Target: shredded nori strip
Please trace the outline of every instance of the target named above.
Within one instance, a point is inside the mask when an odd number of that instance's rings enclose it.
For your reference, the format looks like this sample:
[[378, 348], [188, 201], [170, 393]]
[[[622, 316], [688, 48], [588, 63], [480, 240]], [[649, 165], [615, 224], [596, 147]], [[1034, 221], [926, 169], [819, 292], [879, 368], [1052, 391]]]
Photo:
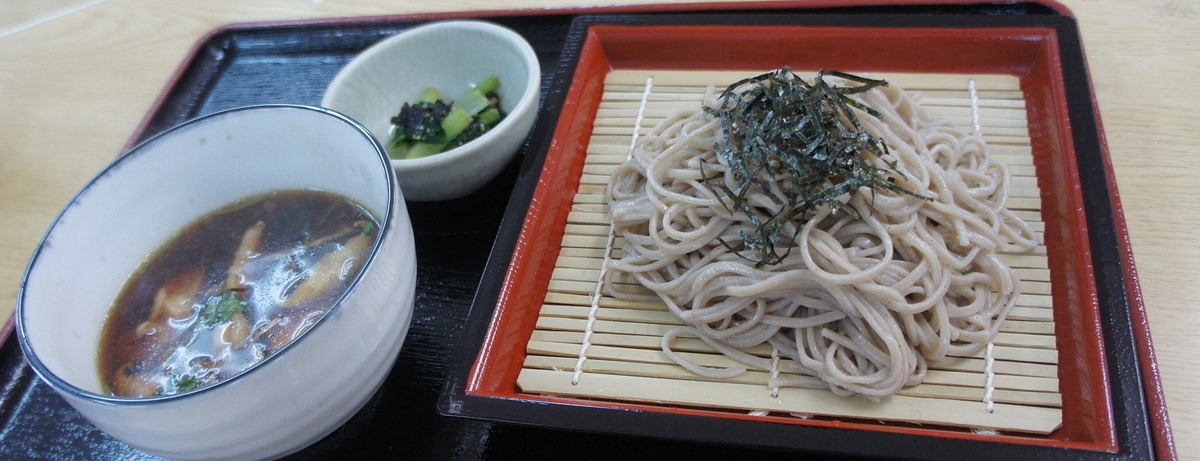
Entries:
[[[726, 186], [721, 175], [705, 175], [704, 183], [717, 195], [727, 197], [732, 204], [725, 204], [731, 213], [744, 213], [756, 229], [741, 232], [742, 248], [736, 248], [722, 238], [721, 243], [758, 267], [781, 263], [795, 245], [796, 235], [785, 235], [785, 225], [790, 222], [799, 230], [820, 206], [827, 205], [835, 211], [857, 216], [857, 212], [838, 198], [866, 187], [875, 190], [886, 189], [924, 198], [897, 185], [894, 160], [887, 169], [874, 166], [869, 157], [882, 158], [889, 153], [886, 144], [863, 129], [851, 106], [880, 119], [883, 114], [847, 96], [887, 85], [887, 81], [870, 79], [835, 71], [819, 71], [811, 85], [786, 67], [732, 84], [720, 95], [715, 108], [706, 107], [706, 111], [721, 119], [725, 144], [717, 146], [717, 153], [729, 163], [737, 189]], [[752, 192], [766, 196], [780, 208], [776, 211], [750, 205], [745, 199]], [[860, 85], [852, 86], [830, 86], [823, 76], [834, 76]]]

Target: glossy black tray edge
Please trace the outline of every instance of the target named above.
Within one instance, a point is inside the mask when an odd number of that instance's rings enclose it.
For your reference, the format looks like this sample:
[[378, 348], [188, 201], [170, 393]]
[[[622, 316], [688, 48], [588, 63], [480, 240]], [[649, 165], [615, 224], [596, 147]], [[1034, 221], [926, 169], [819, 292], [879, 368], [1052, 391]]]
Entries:
[[[418, 290], [412, 324], [402, 352], [382, 388], [358, 414], [327, 438], [289, 457], [299, 459], [407, 457], [421, 459], [547, 459], [575, 452], [575, 458], [702, 456], [734, 457], [746, 454], [741, 448], [691, 444], [635, 437], [607, 436], [441, 416], [435, 408], [448, 368], [518, 175], [537, 174], [519, 159], [531, 157], [529, 145], [486, 189], [456, 201], [408, 204], [418, 248]], [[128, 147], [170, 127], [200, 115], [242, 105], [266, 103], [319, 104], [324, 87], [344, 64], [368, 45], [411, 26], [429, 21], [461, 18], [486, 19], [515, 29], [533, 44], [543, 67], [542, 101], [556, 101], [550, 90], [572, 19], [582, 12], [713, 10], [754, 8], [780, 11], [799, 8], [800, 2], [760, 2], [722, 6], [689, 4], [548, 9], [351, 18], [256, 24], [235, 24], [216, 29], [196, 43], [132, 137]], [[0, 334], [0, 459], [156, 459], [113, 439], [94, 427], [31, 373], [9, 324]], [[968, 9], [984, 12], [999, 8], [1019, 14], [1053, 14], [1053, 9], [1039, 5], [1018, 4], [1005, 6], [914, 7], [896, 6], [830, 8], [809, 11], [821, 13], [874, 11], [878, 13], [922, 11], [932, 15]], [[528, 139], [540, 142], [552, 127], [556, 106], [547, 103], [541, 110], [542, 119]], [[529, 199], [512, 200], [522, 213]], [[856, 2], [831, 0], [819, 4]], [[861, 3], [877, 3], [881, 0], [857, 0]]]
[[[461, 200], [431, 204], [408, 203], [419, 247], [418, 299], [408, 340], [385, 385], [360, 412], [326, 439], [290, 457], [294, 459], [324, 459], [347, 456], [376, 458], [397, 456], [432, 459], [540, 459], [569, 457], [578, 459], [651, 458], [690, 456], [725, 457], [750, 455], [742, 447], [612, 435], [440, 416], [435, 407], [468, 314], [480, 280], [495, 271], [488, 254], [506, 254], [492, 248], [493, 239], [502, 248], [501, 220], [522, 220], [528, 201], [516, 179], [538, 174], [532, 163], [553, 127], [557, 109], [552, 88], [571, 22], [581, 10], [547, 10], [364, 18], [286, 23], [233, 25], [219, 29], [197, 44], [131, 141], [130, 145], [191, 118], [233, 106], [260, 103], [318, 104], [324, 85], [348, 59], [366, 46], [403, 29], [429, 20], [473, 17], [493, 21], [513, 28], [533, 41], [544, 71], [542, 115], [520, 157], [486, 189]], [[156, 459], [109, 437], [81, 417], [31, 372], [9, 327], [0, 350], [0, 459]], [[1060, 12], [1041, 4], [1006, 3], [971, 5], [872, 6], [802, 10], [811, 14], [885, 14], [1057, 16]], [[757, 8], [774, 8], [779, 11], [753, 13], [724, 4], [730, 13], [769, 15], [784, 11], [776, 4], [752, 4]], [[750, 448], [751, 453], [770, 458], [793, 456], [789, 453]], [[645, 10], [695, 9], [699, 7], [677, 6]]]
[[[751, 421], [716, 419], [674, 414], [607, 409], [466, 395], [467, 378], [481, 349], [527, 207], [533, 192], [550, 140], [544, 138], [532, 157], [526, 158], [463, 334], [463, 339], [439, 403], [439, 412], [449, 415], [579, 431], [654, 437], [664, 439], [880, 458], [943, 459], [1048, 459], [1094, 460], [1153, 459], [1153, 439], [1129, 311], [1129, 304], [1102, 149], [1078, 27], [1073, 18], [1042, 10], [1034, 14], [1012, 11], [1007, 4], [996, 10], [955, 11], [953, 5], [935, 15], [917, 11], [874, 14], [868, 11], [758, 15], [750, 14], [688, 15], [627, 15], [583, 16], [575, 20], [550, 93], [555, 100], [547, 104], [548, 109], [561, 104], [572, 77], [587, 27], [596, 24], [793, 24], [899, 27], [1049, 27], [1058, 33], [1072, 131], [1083, 190], [1102, 319], [1119, 448], [1118, 453], [955, 439], [942, 439], [893, 433], [782, 425]], [[542, 112], [547, 122], [556, 114]]]

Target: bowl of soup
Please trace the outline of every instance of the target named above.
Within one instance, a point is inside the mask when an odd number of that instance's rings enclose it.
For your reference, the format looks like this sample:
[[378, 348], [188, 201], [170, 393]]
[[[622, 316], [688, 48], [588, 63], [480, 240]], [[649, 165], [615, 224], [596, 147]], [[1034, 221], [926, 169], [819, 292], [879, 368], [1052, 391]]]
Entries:
[[403, 197], [385, 150], [365, 127], [335, 111], [307, 106], [275, 105], [239, 108], [197, 118], [147, 140], [112, 162], [80, 190], [54, 221], [32, 256], [17, 296], [16, 321], [20, 345], [35, 372], [78, 411], [106, 433], [145, 452], [176, 459], [257, 459], [283, 456], [307, 446], [335, 430], [362, 408], [386, 378], [406, 336], [412, 313], [416, 272], [413, 236]]

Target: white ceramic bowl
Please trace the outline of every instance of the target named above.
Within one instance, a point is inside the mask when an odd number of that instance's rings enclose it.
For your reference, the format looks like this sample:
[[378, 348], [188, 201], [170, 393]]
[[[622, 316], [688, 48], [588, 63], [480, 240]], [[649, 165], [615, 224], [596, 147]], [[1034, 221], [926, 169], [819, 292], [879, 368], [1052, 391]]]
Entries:
[[[138, 449], [171, 459], [256, 459], [283, 456], [321, 439], [353, 416], [379, 387], [395, 360], [410, 324], [415, 286], [415, 256], [412, 230], [402, 196], [382, 147], [360, 124], [332, 111], [304, 106], [263, 106], [230, 110], [193, 120], [146, 141], [112, 163], [81, 190], [54, 221], [32, 258], [19, 290], [16, 311], [20, 345], [36, 373], [100, 429]], [[229, 380], [187, 394], [143, 399], [122, 398], [101, 394], [97, 355], [101, 327], [118, 293], [135, 269], [165, 241], [195, 219], [234, 200], [272, 190], [297, 188], [316, 189], [342, 194], [369, 208], [381, 222], [381, 237], [347, 292], [312, 328], [281, 351]]]
[[480, 137], [460, 147], [424, 158], [391, 160], [407, 200], [420, 201], [447, 200], [464, 196], [482, 187], [503, 169], [522, 145], [536, 118], [541, 76], [537, 57], [532, 48], [519, 34], [498, 25], [477, 21], [446, 21], [412, 28], [373, 45], [357, 56], [336, 75], [324, 94], [322, 106], [341, 112], [364, 124], [385, 146], [390, 139], [390, 120], [405, 102], [413, 103], [426, 87], [437, 87], [448, 102], [467, 92], [476, 84], [491, 75], [497, 76], [502, 110], [509, 114], [498, 125]]

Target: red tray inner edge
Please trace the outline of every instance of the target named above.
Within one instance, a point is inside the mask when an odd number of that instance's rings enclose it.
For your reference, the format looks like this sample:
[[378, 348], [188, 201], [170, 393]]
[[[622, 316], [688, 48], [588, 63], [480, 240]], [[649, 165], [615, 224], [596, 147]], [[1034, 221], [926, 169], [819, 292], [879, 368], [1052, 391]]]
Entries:
[[[778, 422], [1108, 451], [1117, 451], [1117, 447], [1097, 296], [1082, 199], [1055, 30], [1044, 28], [879, 28], [779, 26], [633, 26], [601, 25], [590, 28], [569, 90], [484, 343], [470, 375], [466, 391], [468, 395]], [[999, 74], [1018, 75], [1025, 98], [1030, 138], [1040, 192], [1051, 279], [1063, 420], [1062, 426], [1047, 437], [1016, 435], [986, 436], [956, 429], [885, 425], [859, 421], [758, 417], [709, 410], [538, 396], [520, 393], [516, 383], [556, 259], [568, 214], [579, 180], [606, 74], [613, 69], [765, 69], [785, 66], [808, 69], [835, 69], [852, 71]]]

